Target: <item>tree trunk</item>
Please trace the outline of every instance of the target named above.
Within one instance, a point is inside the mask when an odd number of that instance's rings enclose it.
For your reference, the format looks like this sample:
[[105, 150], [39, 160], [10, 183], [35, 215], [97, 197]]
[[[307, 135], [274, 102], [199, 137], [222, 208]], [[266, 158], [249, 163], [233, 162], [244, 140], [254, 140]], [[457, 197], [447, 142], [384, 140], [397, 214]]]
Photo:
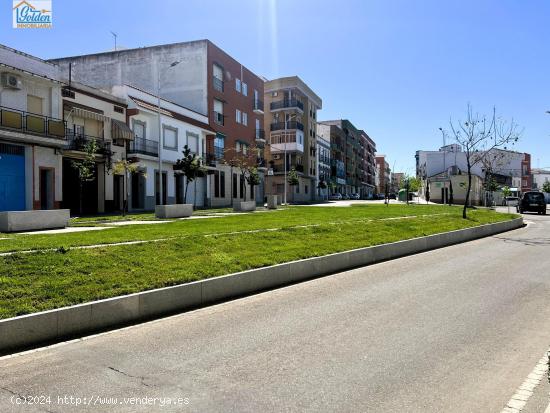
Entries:
[[81, 180], [79, 183], [79, 215], [82, 216], [83, 206], [83, 184]]
[[470, 194], [471, 188], [471, 183], [472, 179], [471, 170], [470, 160], [468, 156], [467, 161], [468, 181], [468, 186], [466, 194], [465, 201], [463, 209], [463, 219], [467, 219], [467, 207], [469, 203]]
[[184, 199], [184, 203], [187, 203], [187, 199], [188, 183], [189, 185], [188, 179], [189, 178], [185, 177], [185, 182]]

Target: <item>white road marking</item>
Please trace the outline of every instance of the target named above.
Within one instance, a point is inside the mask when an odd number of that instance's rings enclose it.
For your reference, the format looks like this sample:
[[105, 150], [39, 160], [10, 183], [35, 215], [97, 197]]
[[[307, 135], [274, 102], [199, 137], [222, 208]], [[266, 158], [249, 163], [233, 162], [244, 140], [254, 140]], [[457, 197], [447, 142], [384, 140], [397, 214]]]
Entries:
[[[550, 353], [550, 349], [538, 362], [532, 371], [527, 377], [520, 387], [516, 391], [515, 393], [501, 412], [502, 413], [519, 413], [524, 408], [534, 391], [541, 381], [546, 375], [548, 371], [548, 365]], [[550, 413], [550, 405], [545, 409], [545, 413]]]

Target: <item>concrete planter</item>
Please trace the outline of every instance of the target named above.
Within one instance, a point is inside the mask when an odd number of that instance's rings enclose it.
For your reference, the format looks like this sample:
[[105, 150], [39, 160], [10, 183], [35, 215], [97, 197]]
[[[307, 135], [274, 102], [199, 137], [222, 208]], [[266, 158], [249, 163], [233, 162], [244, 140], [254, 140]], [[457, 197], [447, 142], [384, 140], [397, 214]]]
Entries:
[[281, 203], [278, 203], [278, 196], [276, 195], [268, 195], [267, 198], [267, 208], [270, 209], [277, 209], [277, 205]]
[[234, 202], [233, 207], [234, 211], [241, 212], [253, 211], [256, 210], [256, 202], [254, 201], [247, 201], [245, 202]]
[[188, 217], [192, 215], [193, 209], [193, 204], [174, 204], [170, 205], [155, 205], [155, 216], [162, 219], [171, 218], [175, 218]]
[[63, 228], [68, 226], [70, 215], [70, 209], [58, 209], [56, 210], [43, 210], [21, 211], [14, 211], [0, 212], [0, 232], [9, 232], [30, 231], [50, 229]]

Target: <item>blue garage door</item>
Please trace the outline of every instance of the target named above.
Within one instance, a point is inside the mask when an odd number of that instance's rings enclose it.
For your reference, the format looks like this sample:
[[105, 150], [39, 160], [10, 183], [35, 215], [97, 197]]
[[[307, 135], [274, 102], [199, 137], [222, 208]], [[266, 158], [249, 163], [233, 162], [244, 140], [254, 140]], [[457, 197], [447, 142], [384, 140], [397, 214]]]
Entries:
[[24, 147], [6, 144], [0, 143], [0, 211], [8, 211], [25, 210], [25, 166]]

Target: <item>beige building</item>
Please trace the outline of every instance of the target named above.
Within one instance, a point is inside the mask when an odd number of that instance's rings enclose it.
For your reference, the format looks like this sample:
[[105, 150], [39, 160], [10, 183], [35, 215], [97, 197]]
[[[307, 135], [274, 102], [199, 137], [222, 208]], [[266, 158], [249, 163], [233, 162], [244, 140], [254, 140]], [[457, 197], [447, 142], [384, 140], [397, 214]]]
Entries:
[[[426, 199], [427, 193], [427, 187], [429, 187], [429, 201], [437, 203], [464, 204], [468, 185], [468, 177], [467, 173], [456, 173], [443, 173], [432, 176], [422, 182], [422, 186], [420, 192], [421, 197]], [[470, 205], [481, 205], [483, 200], [483, 179], [476, 175], [472, 175], [472, 183], [470, 195]]]
[[297, 76], [276, 79], [266, 82], [264, 86], [265, 114], [264, 123], [268, 129], [266, 155], [268, 174], [266, 178], [265, 195], [273, 194], [280, 195], [284, 200], [285, 186], [285, 156], [287, 174], [293, 168], [297, 171], [299, 184], [292, 187], [286, 183], [286, 198], [288, 202], [306, 202], [313, 201], [316, 195], [317, 153], [316, 131], [317, 113], [322, 107], [322, 100]]

